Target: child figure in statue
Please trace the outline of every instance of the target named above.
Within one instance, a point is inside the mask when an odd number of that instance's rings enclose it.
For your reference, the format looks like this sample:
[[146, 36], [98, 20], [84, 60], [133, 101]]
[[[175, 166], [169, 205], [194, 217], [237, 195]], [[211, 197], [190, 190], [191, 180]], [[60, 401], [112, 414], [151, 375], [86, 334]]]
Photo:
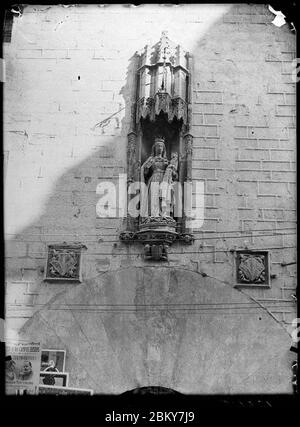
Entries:
[[172, 153], [170, 162], [166, 169], [164, 176], [163, 181], [169, 183], [170, 185], [173, 181], [173, 180], [177, 178], [178, 160], [178, 154], [179, 153], [176, 152]]
[[172, 153], [170, 162], [166, 169], [163, 180], [163, 185], [161, 186], [162, 194], [161, 193], [162, 199], [162, 204], [163, 216], [174, 217], [174, 211], [173, 213], [174, 207], [174, 182], [178, 177], [178, 152]]

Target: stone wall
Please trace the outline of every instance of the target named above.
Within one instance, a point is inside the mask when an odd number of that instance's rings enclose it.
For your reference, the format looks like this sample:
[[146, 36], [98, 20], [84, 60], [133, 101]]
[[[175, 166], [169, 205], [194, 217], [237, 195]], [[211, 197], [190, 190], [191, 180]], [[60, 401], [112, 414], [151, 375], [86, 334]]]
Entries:
[[[289, 336], [285, 330], [295, 316], [295, 305], [291, 294], [295, 293], [295, 220], [296, 141], [295, 128], [295, 84], [292, 79], [290, 62], [295, 56], [295, 37], [286, 25], [278, 29], [271, 23], [274, 17], [266, 5], [237, 5], [123, 6], [26, 6], [22, 16], [14, 19], [11, 43], [5, 43], [6, 81], [4, 88], [5, 215], [6, 249], [6, 321], [11, 334], [31, 324], [34, 312], [41, 312], [62, 295], [72, 294], [74, 285], [43, 281], [47, 248], [48, 244], [81, 242], [88, 248], [83, 252], [82, 287], [101, 276], [128, 269], [155, 267], [162, 270], [179, 268], [214, 281], [209, 298], [210, 304], [219, 299], [216, 283], [226, 284], [230, 295], [236, 283], [235, 250], [260, 249], [271, 251], [271, 289], [243, 288], [240, 292], [278, 326], [277, 333], [266, 347], [266, 357], [272, 357], [274, 344], [280, 348], [285, 382], [278, 383], [276, 365], [269, 373], [265, 391], [290, 391]], [[126, 148], [134, 81], [135, 52], [158, 41], [163, 30], [168, 30], [169, 37], [193, 55], [193, 179], [205, 180], [205, 220], [202, 229], [194, 230], [195, 242], [192, 246], [172, 245], [167, 265], [145, 263], [140, 245], [127, 246], [119, 241], [119, 234], [123, 229], [123, 220], [119, 218], [96, 218], [97, 184], [103, 181], [117, 182], [118, 174], [126, 172]], [[226, 390], [225, 379], [217, 386], [196, 386], [188, 375], [179, 388], [185, 392], [221, 392]], [[234, 376], [229, 381], [237, 392], [259, 390], [260, 382], [243, 385], [241, 372], [236, 387]], [[135, 385], [130, 382], [106, 387], [100, 391], [118, 392]], [[203, 345], [211, 346], [216, 332], [213, 326], [204, 338]], [[261, 368], [244, 368], [246, 376], [264, 369], [264, 355], [260, 351]], [[120, 295], [111, 301], [115, 304], [123, 304], [125, 296]], [[146, 382], [142, 374], [139, 386], [158, 385]], [[187, 302], [187, 290], [182, 282], [183, 301]], [[218, 358], [213, 368], [218, 372], [221, 362]], [[240, 341], [241, 350], [247, 352], [246, 343]], [[240, 302], [231, 312], [239, 313]], [[238, 319], [233, 334], [241, 327]], [[195, 291], [201, 301], [201, 287]], [[178, 383], [164, 380], [175, 388]], [[83, 304], [82, 310], [88, 312], [88, 307]]]

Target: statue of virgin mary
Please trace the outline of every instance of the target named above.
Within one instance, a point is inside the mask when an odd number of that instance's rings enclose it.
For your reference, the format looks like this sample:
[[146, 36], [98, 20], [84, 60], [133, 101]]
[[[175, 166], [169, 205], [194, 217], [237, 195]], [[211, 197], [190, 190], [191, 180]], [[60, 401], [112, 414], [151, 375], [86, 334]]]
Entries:
[[[142, 218], [149, 217], [157, 218], [165, 215], [166, 198], [170, 198], [168, 190], [170, 186], [170, 179], [165, 177], [170, 175], [170, 166], [172, 166], [171, 174], [177, 175], [175, 168], [171, 165], [166, 155], [166, 148], [163, 138], [157, 137], [152, 147], [151, 156], [145, 161], [141, 167], [141, 179], [146, 185], [142, 185], [141, 198], [141, 206], [140, 215]], [[166, 188], [164, 189], [164, 183]]]

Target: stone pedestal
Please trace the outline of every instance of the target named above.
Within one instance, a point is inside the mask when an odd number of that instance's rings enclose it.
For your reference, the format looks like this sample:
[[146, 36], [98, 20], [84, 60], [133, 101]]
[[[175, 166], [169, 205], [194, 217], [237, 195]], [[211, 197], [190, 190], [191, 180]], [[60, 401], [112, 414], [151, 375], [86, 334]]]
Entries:
[[142, 221], [139, 227], [139, 230], [136, 234], [136, 239], [144, 244], [144, 254], [146, 259], [161, 260], [168, 260], [168, 247], [177, 239], [178, 235], [176, 231], [176, 222], [173, 218], [169, 217], [149, 217]]

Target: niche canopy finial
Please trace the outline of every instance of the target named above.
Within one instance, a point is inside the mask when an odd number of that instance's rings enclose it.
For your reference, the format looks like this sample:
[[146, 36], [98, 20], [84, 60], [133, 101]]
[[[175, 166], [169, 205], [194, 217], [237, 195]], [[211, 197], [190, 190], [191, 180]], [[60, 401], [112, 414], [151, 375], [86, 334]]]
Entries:
[[163, 31], [160, 39], [159, 48], [159, 62], [163, 62], [165, 68], [166, 61], [168, 60], [169, 62], [170, 50], [170, 42], [169, 40], [167, 31]]
[[160, 42], [163, 48], [167, 46], [165, 45], [169, 45], [169, 43], [168, 32], [166, 31], [162, 31], [162, 33], [161, 37]]

